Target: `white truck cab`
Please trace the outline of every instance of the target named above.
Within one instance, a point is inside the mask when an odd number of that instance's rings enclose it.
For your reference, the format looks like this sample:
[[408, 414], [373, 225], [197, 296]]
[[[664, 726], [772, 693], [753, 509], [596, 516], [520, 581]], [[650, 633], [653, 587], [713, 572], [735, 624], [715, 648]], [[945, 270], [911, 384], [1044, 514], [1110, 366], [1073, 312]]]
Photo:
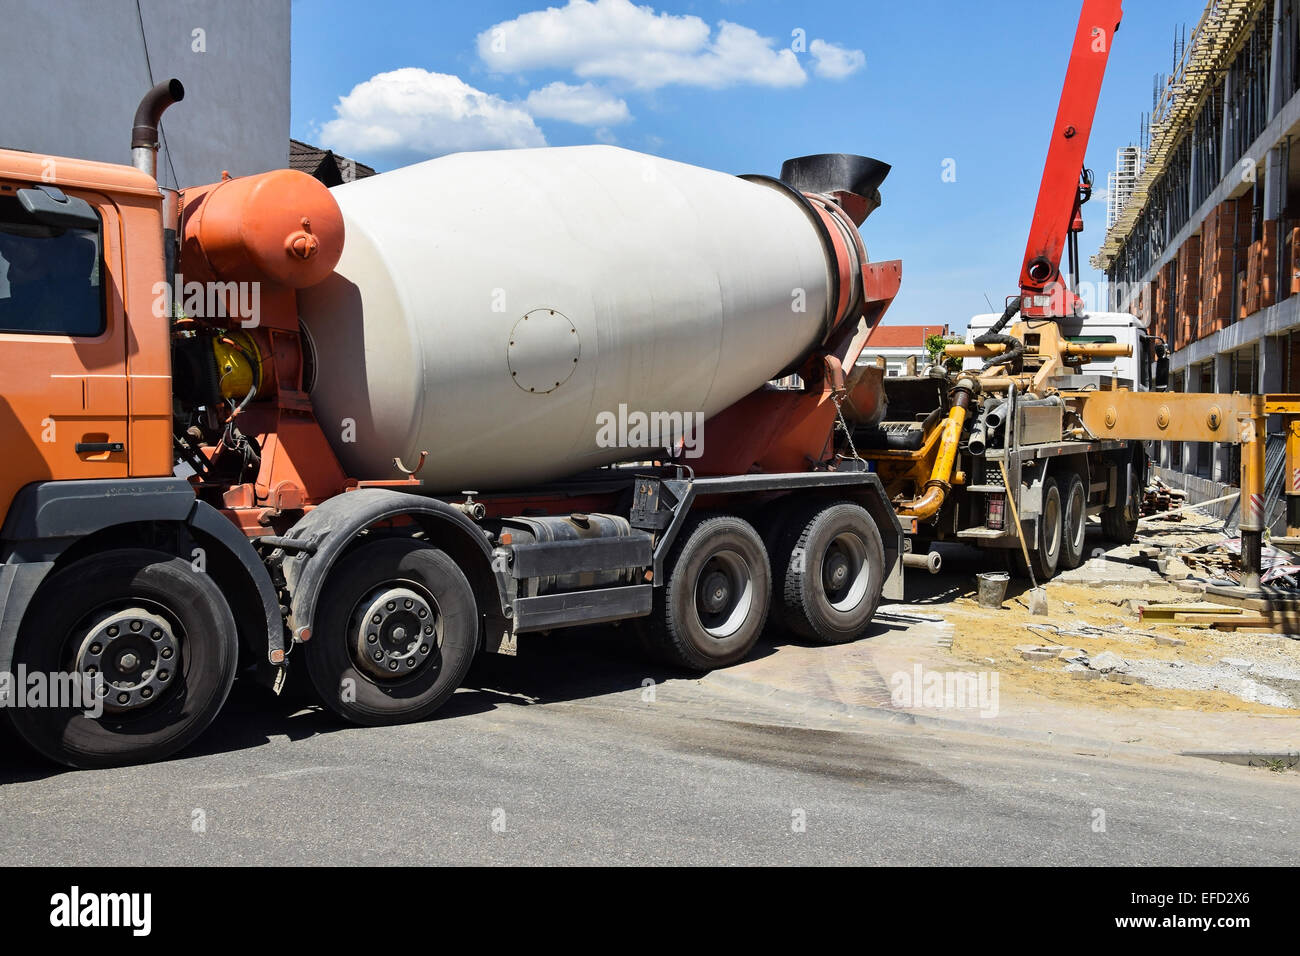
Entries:
[[[1118, 343], [1132, 345], [1132, 355], [1125, 357], [1103, 358], [1082, 365], [1081, 374], [1117, 379], [1119, 385], [1139, 392], [1152, 389], [1150, 348], [1146, 322], [1131, 314], [1118, 312], [1093, 312], [1078, 318], [1057, 320], [1063, 336], [1074, 342], [1085, 343]], [[970, 321], [965, 340], [968, 345], [975, 337], [987, 331], [1000, 316], [993, 313], [975, 315]], [[985, 361], [980, 358], [966, 358], [963, 365], [965, 369], [979, 369]]]

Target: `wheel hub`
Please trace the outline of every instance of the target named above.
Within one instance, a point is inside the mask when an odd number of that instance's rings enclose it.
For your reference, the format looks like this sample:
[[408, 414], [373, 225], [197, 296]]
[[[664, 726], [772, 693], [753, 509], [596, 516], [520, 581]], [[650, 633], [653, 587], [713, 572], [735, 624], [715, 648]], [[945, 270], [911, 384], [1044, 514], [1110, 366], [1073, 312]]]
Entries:
[[728, 549], [713, 555], [702, 568], [696, 581], [695, 598], [695, 610], [700, 622], [711, 638], [724, 639], [732, 635], [740, 628], [748, 614], [753, 601], [753, 584], [751, 571], [741, 555]]
[[866, 546], [856, 532], [847, 530], [833, 537], [822, 555], [822, 588], [829, 603], [834, 610], [845, 613], [853, 613], [868, 596], [870, 581], [869, 568], [866, 558]]
[[74, 664], [76, 671], [97, 681], [97, 693], [102, 697], [105, 711], [120, 712], [141, 708], [155, 701], [173, 683], [181, 661], [180, 644], [172, 625], [164, 618], [141, 608], [132, 607], [104, 616], [90, 627], [78, 650]]
[[714, 571], [706, 576], [702, 588], [702, 603], [705, 610], [710, 613], [716, 613], [725, 608], [729, 600], [731, 588], [729, 579], [726, 574], [719, 571]]
[[430, 598], [412, 587], [394, 586], [381, 589], [364, 601], [354, 629], [354, 651], [359, 666], [372, 676], [382, 679], [397, 679], [413, 672], [426, 662], [441, 642], [441, 634], [437, 624], [436, 607]]
[[849, 562], [842, 552], [835, 550], [829, 555], [824, 567], [824, 575], [827, 591], [837, 591], [842, 589], [849, 576]]

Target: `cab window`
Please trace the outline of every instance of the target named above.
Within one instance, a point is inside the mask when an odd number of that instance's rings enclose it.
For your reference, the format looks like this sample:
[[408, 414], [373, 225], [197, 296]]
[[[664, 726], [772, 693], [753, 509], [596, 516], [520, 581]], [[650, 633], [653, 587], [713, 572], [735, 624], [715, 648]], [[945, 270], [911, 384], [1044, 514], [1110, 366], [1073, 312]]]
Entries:
[[61, 335], [89, 337], [101, 334], [106, 326], [101, 283], [101, 232], [41, 224], [28, 214], [14, 196], [0, 196], [0, 332]]

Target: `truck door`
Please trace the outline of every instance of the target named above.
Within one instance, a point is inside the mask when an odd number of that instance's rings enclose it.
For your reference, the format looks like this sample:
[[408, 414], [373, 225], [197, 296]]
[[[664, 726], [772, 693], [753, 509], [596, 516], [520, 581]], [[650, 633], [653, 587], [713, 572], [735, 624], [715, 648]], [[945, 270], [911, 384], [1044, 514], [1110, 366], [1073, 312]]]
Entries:
[[20, 200], [19, 190], [31, 189], [26, 184], [0, 182], [0, 450], [0, 507], [6, 510], [16, 490], [33, 481], [127, 477], [127, 380], [125, 370], [127, 338], [123, 308], [119, 220], [111, 203], [101, 197], [83, 193], [100, 220], [97, 229], [52, 225], [48, 216], [32, 215]]

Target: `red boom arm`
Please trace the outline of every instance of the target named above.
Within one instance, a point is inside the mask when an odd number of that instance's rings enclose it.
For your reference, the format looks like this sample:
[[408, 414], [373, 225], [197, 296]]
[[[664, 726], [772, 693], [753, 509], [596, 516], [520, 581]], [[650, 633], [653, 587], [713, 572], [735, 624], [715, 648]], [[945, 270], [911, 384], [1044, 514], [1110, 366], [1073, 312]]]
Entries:
[[1021, 315], [1031, 318], [1047, 318], [1078, 314], [1081, 304], [1075, 291], [1066, 289], [1060, 274], [1061, 257], [1067, 241], [1078, 242], [1074, 235], [1082, 229], [1081, 206], [1091, 192], [1091, 180], [1084, 172], [1086, 152], [1113, 37], [1122, 19], [1121, 0], [1084, 0], [1060, 101], [1021, 270]]

